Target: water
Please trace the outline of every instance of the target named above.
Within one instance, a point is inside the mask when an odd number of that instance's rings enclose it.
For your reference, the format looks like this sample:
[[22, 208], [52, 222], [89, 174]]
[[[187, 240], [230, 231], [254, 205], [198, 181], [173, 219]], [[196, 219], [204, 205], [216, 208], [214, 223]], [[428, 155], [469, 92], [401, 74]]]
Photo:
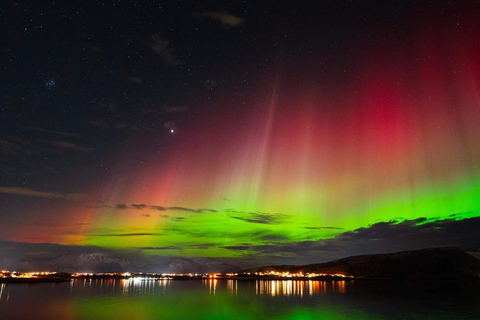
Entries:
[[346, 319], [405, 319], [449, 319], [480, 319], [480, 283], [425, 286], [408, 286], [384, 282], [324, 281], [267, 281], [203, 280], [166, 280], [146, 281], [129, 279], [131, 280], [80, 280], [58, 283], [26, 284], [0, 283], [0, 320], [18, 319], [53, 320], [86, 319], [90, 320], [123, 319], [193, 319], [197, 320], [234, 319], [275, 319], [279, 320], [296, 319], [325, 319], [329, 320]]

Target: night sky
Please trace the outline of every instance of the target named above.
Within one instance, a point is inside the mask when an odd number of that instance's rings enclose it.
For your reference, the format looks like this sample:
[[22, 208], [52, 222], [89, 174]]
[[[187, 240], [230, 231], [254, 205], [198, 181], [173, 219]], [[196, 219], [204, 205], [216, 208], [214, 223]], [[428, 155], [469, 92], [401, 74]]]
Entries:
[[480, 1], [232, 1], [3, 1], [0, 5], [0, 251], [2, 259], [45, 257], [65, 252], [107, 252], [143, 264], [181, 257], [227, 262], [242, 266], [311, 263], [357, 254], [389, 252], [439, 246], [480, 247], [480, 81]]

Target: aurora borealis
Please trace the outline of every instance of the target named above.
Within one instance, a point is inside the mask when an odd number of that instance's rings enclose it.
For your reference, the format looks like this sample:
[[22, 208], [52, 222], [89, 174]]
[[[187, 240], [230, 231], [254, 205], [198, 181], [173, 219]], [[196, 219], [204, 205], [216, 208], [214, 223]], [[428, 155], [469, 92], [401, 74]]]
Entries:
[[[7, 246], [13, 243], [37, 244], [26, 256], [54, 254], [41, 248], [42, 243], [89, 249], [94, 246], [146, 262], [174, 257], [208, 258], [248, 265], [271, 262], [313, 262], [355, 253], [387, 252], [424, 246], [480, 245], [471, 232], [460, 239], [461, 230], [451, 226], [477, 226], [480, 215], [480, 32], [479, 4], [472, 1], [421, 3], [406, 1], [373, 5], [344, 1], [313, 5], [279, 5], [250, 2], [228, 6], [212, 2], [201, 6], [182, 1], [163, 5], [146, 1], [144, 6], [125, 4], [117, 9], [111, 2], [106, 10], [97, 5], [75, 8], [70, 4], [47, 5], [36, 13], [34, 4], [23, 6], [28, 18], [14, 19], [22, 11], [14, 5], [4, 5], [13, 18], [2, 24], [10, 35], [1, 47], [9, 61], [3, 70], [15, 75], [4, 81], [2, 113], [0, 207], [0, 238]], [[430, 226], [439, 232], [416, 243], [397, 234], [371, 235], [384, 244], [348, 245], [342, 239], [388, 225], [393, 231]], [[97, 30], [89, 25], [104, 11], [111, 14]], [[59, 18], [65, 14], [82, 26], [80, 31], [71, 30], [72, 22]], [[19, 63], [37, 61], [31, 69]], [[56, 19], [60, 29], [43, 15]], [[321, 249], [300, 251], [300, 246]], [[71, 42], [57, 41], [69, 37]]]

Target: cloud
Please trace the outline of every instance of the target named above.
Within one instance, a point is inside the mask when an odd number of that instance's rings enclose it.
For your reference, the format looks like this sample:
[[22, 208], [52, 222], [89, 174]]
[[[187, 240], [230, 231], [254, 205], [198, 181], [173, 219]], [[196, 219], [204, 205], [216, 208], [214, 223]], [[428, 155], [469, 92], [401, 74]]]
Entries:
[[169, 65], [174, 65], [179, 63], [173, 54], [173, 51], [168, 40], [165, 40], [163, 36], [159, 33], [158, 33], [154, 35], [153, 34], [152, 39], [150, 45], [151, 49], [156, 53], [162, 57], [165, 63]]
[[99, 128], [106, 129], [110, 127], [110, 125], [103, 121], [99, 120], [92, 120], [88, 121], [88, 123], [93, 126]]
[[457, 246], [463, 248], [480, 247], [480, 240], [478, 236], [480, 232], [480, 217], [461, 220], [451, 219], [432, 221], [428, 221], [425, 217], [413, 220], [382, 222], [376, 223], [366, 227], [342, 233], [333, 238], [314, 241], [306, 241], [258, 245], [224, 246], [226, 250], [249, 251], [252, 259], [271, 256], [278, 261], [292, 257], [296, 257], [296, 264], [316, 263], [328, 261], [354, 255], [394, 252], [434, 247]]
[[279, 234], [266, 234], [268, 235], [263, 235], [258, 238], [265, 241], [286, 241], [290, 239], [287, 236]]
[[217, 211], [218, 210], [210, 209], [195, 209], [183, 207], [179, 207], [173, 206], [175, 207], [167, 207], [166, 210], [178, 211], [196, 213], [206, 213], [204, 212], [216, 213]]
[[182, 113], [186, 113], [189, 109], [189, 107], [185, 106], [164, 106], [157, 108], [153, 108], [143, 109], [142, 111], [147, 114], [161, 114], [159, 115], [166, 113], [171, 114]]
[[92, 149], [90, 148], [79, 146], [73, 143], [64, 141], [52, 141], [43, 139], [39, 139], [40, 142], [46, 143], [59, 148], [67, 149], [79, 152], [84, 152], [88, 153], [92, 152]]
[[204, 13], [199, 13], [198, 16], [203, 17], [209, 18], [220, 22], [223, 26], [233, 27], [240, 26], [244, 21], [244, 19], [238, 17], [226, 12], [206, 12]]
[[175, 122], [169, 121], [164, 123], [164, 127], [168, 129], [172, 129], [175, 128]]
[[86, 198], [86, 195], [82, 193], [66, 193], [52, 192], [36, 191], [29, 189], [21, 187], [0, 187], [0, 193], [13, 195], [33, 197], [43, 198], [56, 199], [60, 199], [70, 201], [77, 201]]
[[103, 121], [99, 120], [91, 120], [87, 122], [93, 126], [102, 129], [108, 129], [112, 128], [122, 130], [127, 129], [137, 131], [145, 131], [154, 132], [155, 130], [154, 128], [148, 127], [144, 127], [146, 126], [141, 127], [133, 125], [120, 122], [121, 123], [113, 124], [109, 124]]
[[235, 251], [243, 251], [251, 249], [251, 246], [222, 246], [224, 247], [220, 247], [222, 248]]
[[41, 128], [31, 127], [22, 127], [24, 126], [20, 127], [29, 130], [40, 132], [52, 134], [60, 136], [69, 137], [82, 137], [78, 134], [65, 132], [52, 130], [45, 129]]
[[147, 208], [147, 205], [145, 204], [131, 204], [131, 207], [136, 208], [134, 209], [141, 210]]
[[16, 156], [17, 157], [29, 156], [35, 153], [35, 149], [33, 147], [31, 142], [27, 140], [16, 137], [11, 137], [7, 140], [0, 139], [0, 153], [4, 155]]
[[143, 217], [148, 217], [149, 219], [150, 215], [151, 214], [142, 214]]
[[181, 248], [180, 247], [170, 246], [163, 246], [159, 247], [143, 247], [139, 249], [146, 250], [181, 250]]
[[[196, 209], [185, 207], [178, 206], [166, 207], [157, 205], [137, 204], [131, 204], [130, 206], [131, 208], [139, 210], [148, 209], [160, 211], [175, 211], [193, 213], [216, 213], [217, 211], [218, 210], [208, 208]], [[121, 203], [114, 205], [113, 208], [124, 210], [129, 208], [130, 207], [125, 204]], [[113, 207], [109, 205], [108, 205], [102, 206], [104, 207]], [[169, 217], [165, 215], [164, 215], [164, 217]]]
[[151, 206], [150, 207], [150, 208], [156, 210], [161, 211], [165, 211], [168, 209], [162, 206], [153, 205]]
[[303, 227], [304, 229], [315, 230], [345, 230], [344, 228], [338, 227]]
[[172, 114], [179, 113], [185, 113], [187, 112], [189, 108], [186, 106], [163, 106], [162, 109], [164, 112]]
[[[250, 212], [252, 213], [247, 213], [242, 216], [231, 216], [231, 218], [251, 223], [266, 224], [279, 224], [283, 223], [286, 217], [286, 215], [282, 214], [260, 213]], [[238, 213], [240, 212], [236, 212], [234, 213]]]
[[127, 78], [127, 79], [132, 81], [138, 84], [142, 84], [143, 82], [144, 81], [140, 78], [135, 76], [130, 76], [125, 78]]
[[100, 53], [104, 51], [99, 47], [98, 47], [91, 45], [87, 45], [87, 48], [92, 52]]
[[147, 236], [151, 236], [162, 235], [159, 233], [112, 233], [108, 234], [108, 233], [106, 234], [95, 234], [91, 236], [96, 237], [130, 237]]

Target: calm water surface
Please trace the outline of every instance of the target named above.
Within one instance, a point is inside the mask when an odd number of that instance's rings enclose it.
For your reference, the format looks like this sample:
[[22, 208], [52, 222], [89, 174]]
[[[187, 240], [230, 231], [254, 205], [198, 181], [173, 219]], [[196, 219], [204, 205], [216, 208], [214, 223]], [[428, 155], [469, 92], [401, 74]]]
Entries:
[[442, 319], [480, 319], [480, 283], [414, 287], [383, 282], [325, 281], [289, 281], [181, 280], [166, 280], [146, 281], [129, 279], [131, 280], [78, 280], [60, 283], [20, 284], [0, 283], [0, 319], [68, 320], [73, 319], [183, 319], [283, 319]]

